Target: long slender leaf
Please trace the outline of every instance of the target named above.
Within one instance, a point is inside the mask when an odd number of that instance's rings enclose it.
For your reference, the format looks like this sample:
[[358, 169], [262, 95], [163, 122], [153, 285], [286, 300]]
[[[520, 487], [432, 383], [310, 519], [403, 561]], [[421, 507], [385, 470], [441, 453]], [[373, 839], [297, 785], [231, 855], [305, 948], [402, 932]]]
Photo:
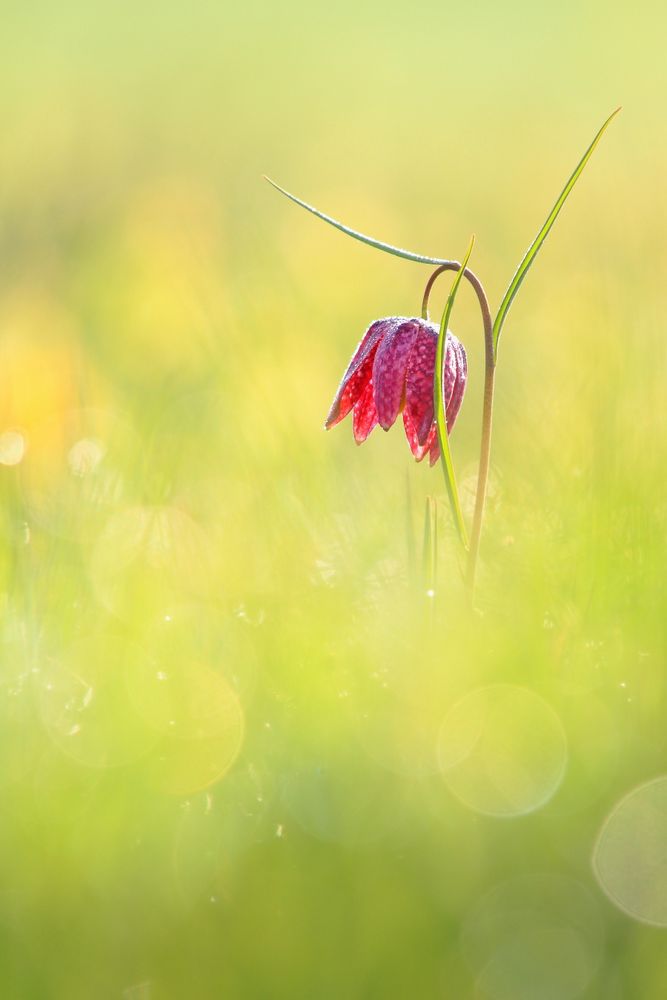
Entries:
[[422, 255], [387, 244], [354, 230], [322, 212], [285, 190], [270, 178], [265, 176], [266, 180], [278, 191], [295, 203], [342, 232], [363, 243], [395, 256], [418, 263], [440, 265], [453, 262], [448, 260]]
[[513, 300], [519, 288], [566, 200], [605, 131], [613, 119], [621, 109], [619, 107], [612, 113], [599, 130], [572, 174], [542, 227], [526, 252], [516, 271], [504, 296], [495, 319], [493, 327], [494, 358], [497, 358], [498, 342], [503, 325]]
[[461, 266], [456, 275], [444, 309], [438, 338], [434, 376], [434, 400], [442, 467], [449, 500], [459, 536], [464, 548], [468, 548], [467, 534], [459, 498], [449, 443], [447, 428], [443, 380], [444, 372], [446, 335], [457, 292], [474, 245], [474, 236], [473, 236]]

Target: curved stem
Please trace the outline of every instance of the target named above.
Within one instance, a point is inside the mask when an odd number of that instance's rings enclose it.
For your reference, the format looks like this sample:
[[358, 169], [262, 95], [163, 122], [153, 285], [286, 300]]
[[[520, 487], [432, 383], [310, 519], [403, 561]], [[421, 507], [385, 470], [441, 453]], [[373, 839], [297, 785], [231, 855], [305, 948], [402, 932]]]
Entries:
[[[470, 283], [476, 292], [479, 302], [483, 320], [486, 354], [488, 358], [488, 346], [493, 347], [492, 335], [493, 327], [489, 304], [481, 281], [472, 270], [466, 268], [463, 275]], [[423, 319], [428, 319], [428, 303], [431, 291], [437, 277], [445, 271], [459, 271], [462, 265], [457, 261], [442, 261], [430, 277], [425, 288], [422, 305], [422, 315]]]
[[[485, 346], [485, 372], [480, 453], [477, 484], [465, 579], [472, 600], [474, 591], [476, 571], [489, 475], [495, 376], [495, 370], [493, 326], [488, 300], [480, 279], [467, 267], [463, 273], [476, 292], [482, 314]], [[461, 264], [452, 260], [442, 263], [431, 275], [425, 289], [422, 306], [422, 317], [428, 320], [428, 301], [434, 282], [441, 273], [448, 270], [460, 270]]]

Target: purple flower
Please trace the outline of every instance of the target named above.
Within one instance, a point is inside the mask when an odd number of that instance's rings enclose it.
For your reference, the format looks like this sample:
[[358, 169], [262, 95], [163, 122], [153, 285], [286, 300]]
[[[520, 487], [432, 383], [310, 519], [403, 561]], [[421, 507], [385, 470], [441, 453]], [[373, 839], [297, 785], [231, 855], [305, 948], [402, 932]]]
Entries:
[[[344, 375], [324, 426], [329, 430], [352, 410], [354, 438], [359, 445], [365, 440], [377, 424], [387, 431], [402, 410], [406, 437], [416, 460], [420, 461], [429, 453], [431, 466], [438, 460], [440, 450], [434, 413], [434, 370], [439, 329], [435, 324], [420, 318], [391, 317], [374, 321], [365, 333]], [[464, 346], [447, 330], [445, 349], [444, 394], [448, 433], [452, 430], [463, 398], [467, 377], [467, 361]]]

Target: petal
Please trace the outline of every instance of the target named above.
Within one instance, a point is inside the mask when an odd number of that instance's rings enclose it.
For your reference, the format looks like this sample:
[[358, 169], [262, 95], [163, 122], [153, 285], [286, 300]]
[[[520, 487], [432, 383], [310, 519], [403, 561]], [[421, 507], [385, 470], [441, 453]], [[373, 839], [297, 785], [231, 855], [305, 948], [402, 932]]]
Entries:
[[457, 358], [454, 343], [458, 344], [458, 341], [448, 329], [446, 336], [445, 347], [445, 358], [443, 383], [444, 397], [446, 412], [449, 407], [456, 380], [457, 370]]
[[437, 426], [435, 422], [432, 425], [425, 443], [424, 446], [425, 453], [433, 447], [434, 443], [438, 446], [437, 431]]
[[399, 317], [390, 317], [375, 321], [368, 328], [357, 348], [342, 379], [325, 423], [327, 429], [335, 425], [348, 414], [362, 393], [371, 374], [374, 356], [381, 339], [403, 319]]
[[340, 385], [338, 391], [325, 422], [325, 429], [330, 429], [343, 419], [352, 409], [369, 384], [372, 372], [372, 365], [377, 344], [375, 344], [370, 354], [350, 376], [346, 376]]
[[467, 358], [465, 349], [460, 341], [452, 335], [452, 353], [455, 360], [456, 374], [450, 397], [447, 403], [446, 414], [448, 433], [452, 432], [463, 398], [467, 381]]
[[418, 440], [416, 429], [408, 408], [406, 403], [403, 412], [403, 416], [404, 428], [407, 440], [411, 450], [416, 460], [419, 461], [423, 458], [423, 449]]
[[353, 411], [353, 431], [356, 443], [360, 444], [365, 441], [378, 422], [378, 417], [373, 394], [373, 381], [369, 380], [360, 397], [355, 404]]
[[438, 438], [437, 437], [437, 432], [430, 447], [429, 454], [429, 463], [431, 467], [435, 465], [439, 459], [440, 455], [440, 448]]
[[405, 412], [409, 412], [419, 444], [424, 445], [434, 419], [434, 371], [438, 332], [434, 324], [421, 323], [410, 357], [406, 377], [406, 395]]
[[412, 452], [417, 462], [421, 462], [428, 452], [433, 440], [437, 433], [436, 425], [433, 423], [427, 435], [425, 442], [421, 444], [418, 439], [415, 426], [411, 416], [406, 405], [403, 412], [404, 425], [406, 436]]
[[373, 377], [375, 401], [380, 425], [386, 430], [394, 423], [403, 401], [408, 361], [419, 329], [419, 322], [415, 320], [407, 320], [385, 335], [377, 350], [373, 366]]

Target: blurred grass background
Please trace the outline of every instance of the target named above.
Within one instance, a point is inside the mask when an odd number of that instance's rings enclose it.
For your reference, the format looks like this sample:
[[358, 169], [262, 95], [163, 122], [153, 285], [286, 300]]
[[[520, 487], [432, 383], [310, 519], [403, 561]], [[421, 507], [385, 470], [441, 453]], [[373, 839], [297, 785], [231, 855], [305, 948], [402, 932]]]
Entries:
[[[22, 4], [4, 0], [0, 49], [0, 616], [0, 994], [16, 999], [411, 998], [530, 1000], [657, 998], [666, 996], [667, 803], [660, 778], [667, 773], [665, 723], [666, 426], [664, 8], [656, 3], [418, 5], [264, 3]], [[356, 449], [347, 422], [325, 437], [321, 427], [340, 375], [365, 326], [378, 315], [417, 313], [429, 271], [350, 242], [283, 200], [260, 179], [263, 172], [357, 229], [428, 254], [459, 257], [475, 231], [474, 267], [496, 305], [523, 251], [600, 123], [619, 102], [624, 106], [568, 203], [510, 315], [501, 344], [491, 491], [475, 615], [467, 611], [439, 470], [413, 465], [400, 426]], [[474, 297], [459, 296], [453, 326], [468, 348], [471, 382], [451, 445], [469, 505], [478, 444], [483, 345]], [[439, 560], [436, 587], [421, 567], [424, 507], [437, 497]]]

